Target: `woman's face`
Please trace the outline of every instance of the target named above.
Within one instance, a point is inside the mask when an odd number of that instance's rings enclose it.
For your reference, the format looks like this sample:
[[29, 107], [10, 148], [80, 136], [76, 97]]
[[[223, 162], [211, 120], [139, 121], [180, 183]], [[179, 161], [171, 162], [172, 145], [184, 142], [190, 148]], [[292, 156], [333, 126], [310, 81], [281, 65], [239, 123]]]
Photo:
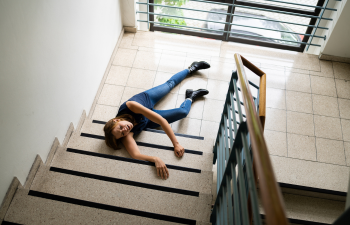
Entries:
[[116, 127], [112, 130], [112, 133], [116, 139], [118, 139], [126, 136], [130, 132], [133, 127], [133, 124], [127, 121], [123, 121], [118, 119], [112, 120], [117, 123]]

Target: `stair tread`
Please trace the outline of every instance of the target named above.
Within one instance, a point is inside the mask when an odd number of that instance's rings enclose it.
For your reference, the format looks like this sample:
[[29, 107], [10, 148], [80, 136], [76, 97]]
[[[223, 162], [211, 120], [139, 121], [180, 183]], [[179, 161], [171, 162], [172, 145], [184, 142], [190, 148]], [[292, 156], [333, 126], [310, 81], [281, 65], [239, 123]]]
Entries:
[[[176, 136], [177, 139], [182, 146], [186, 149], [196, 150], [205, 152], [212, 153], [213, 149], [213, 139], [206, 139], [202, 140], [184, 137]], [[173, 146], [171, 141], [166, 134], [144, 131], [134, 137], [136, 141], [144, 142], [154, 144], [169, 146]], [[103, 130], [104, 124], [92, 123], [92, 119], [87, 119], [84, 123], [80, 132], [82, 133], [95, 134], [95, 135], [104, 136], [104, 132]]]
[[336, 191], [343, 192], [347, 192], [348, 188], [349, 171], [349, 167], [337, 165], [311, 161], [302, 160], [271, 155], [270, 156], [272, 163], [276, 176], [277, 182], [297, 185], [309, 187]]
[[39, 170], [32, 186], [31, 190], [88, 201], [120, 207], [150, 212], [165, 215], [203, 221], [209, 221], [209, 217], [211, 208], [211, 194], [199, 194], [199, 196], [193, 196], [157, 190], [130, 185], [111, 182], [95, 179], [78, 176], [51, 171], [49, 171], [49, 167], [42, 166]]
[[[180, 223], [151, 218], [140, 215], [136, 215], [91, 207], [74, 204], [28, 195], [28, 190], [22, 188], [17, 190], [16, 194], [11, 204], [4, 220], [5, 221], [21, 224], [142, 224], [171, 225], [180, 224]], [[195, 224], [203, 225], [208, 223], [199, 222]], [[153, 215], [156, 217], [159, 215]]]
[[[287, 216], [287, 218], [292, 219], [328, 224], [332, 224], [344, 211], [345, 207], [345, 202], [338, 201], [299, 195], [293, 194], [283, 193], [283, 197]], [[261, 208], [259, 212], [262, 212]]]
[[[207, 171], [212, 171], [212, 167], [213, 153], [202, 153], [202, 155], [193, 154], [189, 153], [185, 153], [183, 157], [180, 158], [176, 157], [173, 150], [167, 150], [148, 147], [142, 146], [138, 146], [141, 153], [146, 155], [157, 156], [161, 159], [167, 164], [172, 164], [180, 166], [195, 168]], [[123, 146], [118, 150], [114, 150], [108, 147], [103, 140], [96, 139], [92, 138], [77, 136], [71, 137], [71, 139], [67, 147], [77, 149], [88, 151], [96, 152], [104, 154], [114, 155], [123, 157], [132, 158]]]
[[163, 186], [188, 190], [202, 193], [211, 194], [213, 172], [209, 171], [201, 171], [201, 173], [196, 173], [172, 169], [168, 169], [170, 175], [167, 180], [163, 180], [157, 177], [156, 170], [154, 166], [140, 164], [121, 161], [73, 153], [68, 152], [63, 149], [57, 152], [50, 166], [88, 173], [105, 176], [129, 180]]

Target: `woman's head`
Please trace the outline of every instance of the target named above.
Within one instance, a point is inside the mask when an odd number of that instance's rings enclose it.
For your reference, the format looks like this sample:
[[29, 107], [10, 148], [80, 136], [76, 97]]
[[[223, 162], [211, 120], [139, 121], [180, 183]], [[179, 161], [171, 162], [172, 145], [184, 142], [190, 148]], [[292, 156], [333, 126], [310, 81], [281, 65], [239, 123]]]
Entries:
[[125, 114], [122, 115], [117, 117], [110, 120], [106, 123], [104, 127], [105, 137], [105, 141], [107, 145], [108, 146], [114, 149], [119, 149], [118, 145], [121, 138], [126, 136], [131, 130], [134, 126], [135, 122], [134, 118], [131, 115]]

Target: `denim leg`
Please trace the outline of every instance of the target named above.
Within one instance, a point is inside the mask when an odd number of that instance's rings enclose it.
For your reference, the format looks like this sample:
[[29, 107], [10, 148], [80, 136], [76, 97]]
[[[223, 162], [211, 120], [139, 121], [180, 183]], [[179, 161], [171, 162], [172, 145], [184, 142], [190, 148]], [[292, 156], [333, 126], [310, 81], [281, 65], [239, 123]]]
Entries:
[[[167, 110], [152, 110], [157, 113], [167, 120], [169, 124], [184, 118], [187, 116], [190, 111], [192, 102], [188, 99], [187, 99], [179, 106], [181, 107], [173, 109]], [[160, 125], [151, 121], [150, 121], [147, 126], [147, 128], [156, 128], [160, 126]]]
[[189, 74], [189, 70], [187, 69], [184, 70], [174, 75], [166, 82], [165, 83], [145, 91], [149, 96], [152, 104], [152, 107], [162, 98], [167, 94], [169, 93], [171, 89], [172, 89], [178, 84]]

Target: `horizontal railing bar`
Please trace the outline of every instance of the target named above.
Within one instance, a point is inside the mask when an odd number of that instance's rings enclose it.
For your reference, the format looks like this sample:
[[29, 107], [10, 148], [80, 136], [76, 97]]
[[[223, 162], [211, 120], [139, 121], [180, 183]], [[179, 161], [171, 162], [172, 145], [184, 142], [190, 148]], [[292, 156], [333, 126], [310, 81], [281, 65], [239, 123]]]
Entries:
[[324, 9], [332, 11], [337, 11], [337, 9], [323, 7], [319, 6], [309, 5], [297, 3], [289, 2], [280, 1], [276, 0], [264, 0], [267, 1], [281, 3], [295, 5], [314, 8], [320, 9]]
[[[233, 34], [246, 36], [250, 37], [254, 37], [261, 38], [261, 36], [255, 35], [251, 35], [233, 32], [231, 31], [225, 31], [210, 29], [194, 27], [191, 27], [182, 25], [165, 23], [152, 21], [148, 21], [150, 23], [167, 25], [171, 26], [184, 27], [195, 29], [200, 29], [204, 30], [217, 31], [224, 33], [228, 32], [229, 33]], [[288, 40], [280, 39], [276, 38], [264, 37], [266, 39], [277, 40], [287, 42], [314, 46], [321, 47], [321, 45], [303, 42], [292, 41]], [[167, 15], [168, 17], [183, 18], [187, 19], [203, 21], [201, 19], [189, 18], [177, 16], [171, 16]], [[136, 20], [139, 22], [148, 22], [144, 20], [143, 20]], [[151, 13], [149, 14], [158, 15], [164, 15], [162, 14]], [[145, 12], [137, 12], [140, 13], [147, 13]], [[210, 20], [209, 22], [211, 22]], [[218, 23], [217, 21], [216, 23]], [[224, 23], [223, 21], [222, 23]], [[183, 30], [182, 28], [181, 30]]]
[[[325, 18], [317, 16], [308, 15], [304, 15], [299, 13], [286, 12], [278, 10], [267, 9], [263, 8], [249, 6], [245, 6], [243, 5], [237, 4], [221, 3], [208, 1], [196, 0], [190, 0], [193, 1], [202, 2], [216, 4], [230, 6], [245, 8], [256, 10], [258, 10], [270, 12], [284, 14], [292, 15], [297, 16], [305, 17], [310, 18], [314, 18], [326, 20], [333, 21], [333, 19], [331, 18]], [[145, 4], [150, 5], [154, 3], [141, 3], [141, 4]], [[140, 2], [136, 2], [138, 3], [140, 4]], [[184, 9], [186, 8], [181, 8]]]
[[[283, 33], [298, 34], [298, 35], [311, 36], [311, 34], [302, 33], [290, 31], [286, 31], [282, 30], [274, 29], [259, 27], [250, 26], [246, 25], [230, 23], [227, 22], [229, 25], [243, 27], [259, 29], [264, 30], [274, 31]], [[191, 10], [195, 11], [206, 12], [210, 13], [210, 11], [199, 10], [195, 10], [186, 8], [169, 6], [163, 6], [165, 7], [175, 8], [180, 9]], [[326, 37], [327, 36], [323, 36], [313, 35], [313, 37], [321, 38], [325, 39]], [[167, 17], [168, 16], [172, 17], [171, 15], [163, 14], [153, 14]], [[226, 23], [226, 22], [221, 22], [217, 21], [213, 23]], [[214, 21], [205, 20], [205, 21], [212, 22]], [[189, 19], [195, 19], [193, 18], [186, 18]], [[152, 5], [157, 6], [154, 4], [149, 4]], [[163, 5], [156, 5], [158, 6], [162, 6]], [[154, 13], [150, 13], [148, 14], [152, 14]], [[226, 32], [224, 33], [228, 33], [230, 32]], [[139, 13], [141, 12], [139, 11], [138, 11]], [[222, 14], [224, 13], [219, 13]]]
[[264, 11], [275, 13], [277, 13], [291, 15], [303, 17], [313, 18], [326, 20], [333, 21], [333, 19], [329, 18], [325, 18], [317, 16], [307, 15], [300, 14], [298, 13], [286, 12], [277, 10], [267, 9], [256, 7], [246, 6], [240, 5], [236, 5], [236, 4], [233, 6], [238, 7], [250, 9]]
[[[288, 24], [300, 26], [305, 26], [315, 28], [317, 27], [315, 25], [304, 24], [289, 22], [278, 20], [263, 18], [259, 18], [251, 16], [239, 15], [235, 14], [232, 16], [237, 17], [248, 18], [253, 19], [262, 20], [266, 21], [283, 23]], [[146, 4], [155, 6], [172, 8], [181, 9], [187, 10], [194, 11], [206, 12], [216, 14], [230, 15], [230, 13], [212, 12], [213, 11], [200, 10], [188, 8], [171, 6], [161, 5], [157, 4], [136, 2], [138, 4]], [[324, 29], [328, 30], [330, 28], [324, 27], [318, 27], [320, 29]]]

